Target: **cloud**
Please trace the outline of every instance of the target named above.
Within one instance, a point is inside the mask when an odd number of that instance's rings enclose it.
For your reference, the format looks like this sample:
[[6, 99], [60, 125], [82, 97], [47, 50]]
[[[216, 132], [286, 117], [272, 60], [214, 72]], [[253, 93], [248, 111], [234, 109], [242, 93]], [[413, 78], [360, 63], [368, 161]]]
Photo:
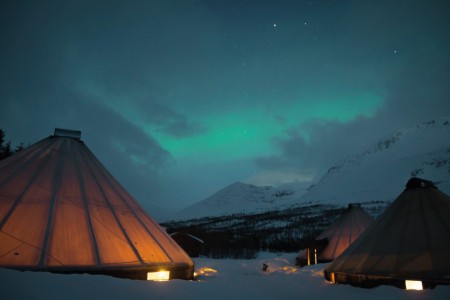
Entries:
[[275, 182], [279, 180], [277, 172], [284, 172], [288, 174], [295, 172], [300, 176], [306, 174], [317, 180], [332, 166], [348, 156], [368, 149], [380, 139], [385, 138], [403, 128], [436, 118], [450, 116], [450, 103], [449, 99], [450, 91], [450, 63], [447, 53], [442, 49], [437, 49], [434, 56], [424, 55], [420, 52], [409, 58], [392, 71], [386, 74], [386, 89], [383, 104], [372, 117], [359, 117], [348, 122], [328, 121], [318, 118], [310, 119], [288, 129], [285, 136], [273, 138], [272, 142], [279, 151], [276, 155], [259, 157], [255, 159], [256, 164], [265, 172], [272, 174]]
[[169, 105], [165, 104], [164, 101], [168, 102], [168, 92], [164, 93], [159, 89], [140, 84], [133, 82], [128, 83], [124, 80], [121, 84], [121, 89], [115, 89], [114, 84], [118, 79], [115, 75], [110, 75], [101, 81], [96, 81], [88, 82], [79, 77], [74, 78], [74, 88], [87, 97], [91, 98], [99, 105], [104, 105], [119, 114], [124, 118], [149, 134], [160, 133], [176, 138], [183, 138], [202, 134], [206, 133], [208, 129], [202, 124], [196, 120], [192, 120], [185, 114], [180, 113]]
[[45, 84], [38, 89], [25, 89], [13, 94], [4, 93], [0, 117], [4, 129], [8, 136], [12, 138], [13, 145], [23, 142], [27, 145], [52, 134], [55, 127], [82, 130], [82, 139], [104, 165], [125, 187], [129, 191], [145, 205], [156, 200], [154, 196], [149, 199], [148, 194], [157, 194], [161, 189], [160, 182], [158, 181], [160, 170], [173, 163], [173, 158], [155, 139], [150, 136], [141, 128], [137, 126], [112, 109], [61, 83], [56, 74], [52, 80], [39, 81]]
[[161, 132], [169, 136], [177, 138], [183, 138], [203, 134], [207, 132], [207, 128], [199, 122], [190, 119], [184, 114], [178, 112], [169, 106], [161, 104], [158, 100], [152, 99], [148, 97], [145, 101], [137, 101], [129, 103], [129, 106], [142, 116], [142, 122], [154, 128], [152, 129], [157, 132]]
[[383, 110], [379, 115], [380, 122], [389, 122], [394, 125], [401, 125], [407, 123], [426, 121], [426, 119], [431, 119], [437, 117], [450, 116], [450, 63], [448, 56], [444, 49], [435, 52], [433, 56], [419, 54], [411, 58], [411, 63], [405, 65], [396, 73], [391, 76], [386, 95], [386, 105]]
[[279, 181], [277, 173], [282, 174], [290, 174], [291, 178], [295, 173], [298, 181], [309, 181], [319, 179], [325, 171], [340, 159], [354, 153], [355, 149], [360, 149], [370, 141], [371, 132], [375, 130], [370, 124], [367, 118], [361, 117], [349, 123], [345, 123], [336, 121], [327, 121], [320, 119], [313, 119], [305, 122], [295, 127], [289, 129], [286, 137], [278, 137], [273, 139], [273, 142], [280, 152], [280, 154], [270, 156], [260, 157], [255, 160], [256, 164], [263, 170], [277, 176], [272, 180]]

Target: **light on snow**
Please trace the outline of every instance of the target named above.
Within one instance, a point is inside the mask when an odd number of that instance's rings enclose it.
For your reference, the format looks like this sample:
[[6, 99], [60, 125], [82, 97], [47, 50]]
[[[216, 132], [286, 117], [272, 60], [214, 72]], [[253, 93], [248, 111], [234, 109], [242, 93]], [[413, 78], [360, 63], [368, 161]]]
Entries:
[[195, 275], [200, 276], [207, 276], [205, 277], [211, 276], [217, 273], [218, 271], [212, 268], [208, 267], [203, 267], [199, 269], [198, 269]]

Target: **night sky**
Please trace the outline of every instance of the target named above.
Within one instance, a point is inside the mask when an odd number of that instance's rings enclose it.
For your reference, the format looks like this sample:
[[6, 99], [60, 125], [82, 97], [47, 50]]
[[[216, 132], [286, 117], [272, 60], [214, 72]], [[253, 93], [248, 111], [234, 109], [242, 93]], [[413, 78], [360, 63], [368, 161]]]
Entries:
[[276, 185], [295, 181], [311, 183], [317, 180], [339, 159], [367, 147], [402, 127], [450, 115], [450, 1], [282, 1], [188, 1], [7, 1], [0, 2], [0, 125], [13, 145], [33, 143], [52, 134], [55, 127], [82, 130], [82, 140], [125, 187], [152, 214], [153, 204], [171, 210], [191, 204], [236, 181], [265, 185]]

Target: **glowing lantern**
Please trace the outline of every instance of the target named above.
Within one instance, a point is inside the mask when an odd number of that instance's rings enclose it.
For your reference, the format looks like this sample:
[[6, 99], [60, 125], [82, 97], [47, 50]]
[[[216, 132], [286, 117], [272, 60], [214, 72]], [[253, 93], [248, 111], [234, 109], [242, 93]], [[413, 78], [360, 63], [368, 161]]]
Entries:
[[156, 281], [166, 281], [170, 279], [170, 271], [161, 271], [157, 272], [148, 272], [147, 275], [147, 280]]
[[334, 284], [335, 282], [335, 275], [332, 271], [332, 273], [330, 273], [330, 282]]
[[421, 281], [405, 280], [406, 291], [407, 290], [423, 290], [423, 286]]

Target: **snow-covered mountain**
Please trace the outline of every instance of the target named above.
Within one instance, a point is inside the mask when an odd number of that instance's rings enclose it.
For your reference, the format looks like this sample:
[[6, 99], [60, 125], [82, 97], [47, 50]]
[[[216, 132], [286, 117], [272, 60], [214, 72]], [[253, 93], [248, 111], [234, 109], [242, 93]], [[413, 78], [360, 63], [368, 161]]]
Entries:
[[414, 176], [430, 180], [436, 183], [438, 188], [446, 193], [450, 194], [450, 118], [447, 118], [424, 123], [401, 130], [389, 137], [380, 140], [368, 150], [362, 153], [350, 156], [333, 166], [328, 171], [316, 185], [311, 187], [306, 194], [301, 197], [300, 201], [303, 205], [307, 203], [329, 203], [345, 205], [350, 202], [385, 201], [392, 201], [400, 194], [409, 178]]
[[307, 185], [299, 183], [295, 184], [285, 185], [279, 187], [265, 186], [257, 186], [240, 182], [235, 182], [203, 200], [192, 205], [179, 212], [174, 219], [187, 219], [208, 216], [213, 216], [228, 215], [240, 213], [251, 213], [269, 211], [289, 207], [298, 202], [298, 199], [307, 191]]
[[207, 198], [186, 208], [177, 214], [173, 219], [186, 219], [210, 216], [228, 215], [242, 213], [251, 213], [286, 209], [290, 207], [318, 204], [332, 204], [343, 206], [353, 202], [371, 202], [376, 201], [389, 202], [395, 199], [404, 188], [407, 181], [410, 177], [415, 176], [431, 180], [445, 193], [450, 194], [450, 117], [424, 123], [401, 130], [388, 137], [381, 139], [365, 151], [361, 153], [352, 155], [335, 164], [328, 171], [315, 185], [309, 187], [299, 184], [293, 184], [289, 186], [275, 187], [266, 186], [262, 187], [237, 182], [226, 187]]

